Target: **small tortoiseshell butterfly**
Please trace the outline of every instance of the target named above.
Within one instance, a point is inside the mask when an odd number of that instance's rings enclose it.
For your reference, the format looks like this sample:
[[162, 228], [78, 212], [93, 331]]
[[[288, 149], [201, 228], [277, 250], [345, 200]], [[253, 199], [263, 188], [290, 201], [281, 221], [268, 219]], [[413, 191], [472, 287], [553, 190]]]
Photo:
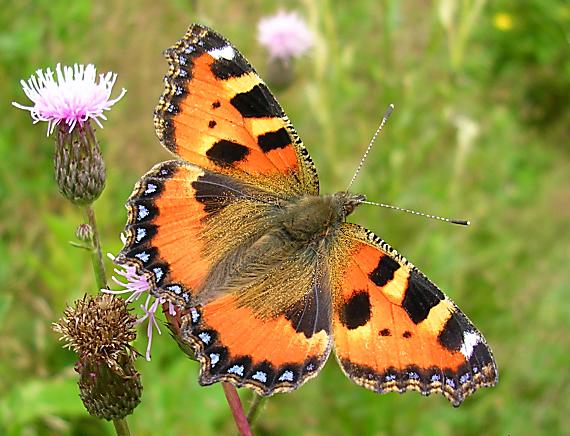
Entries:
[[353, 382], [379, 393], [414, 390], [426, 395], [439, 391], [456, 406], [481, 386], [495, 386], [498, 374], [493, 357], [482, 335], [450, 299], [416, 268], [372, 232], [345, 219], [364, 200], [364, 196], [345, 192], [320, 196], [317, 172], [307, 151], [280, 105], [242, 54], [222, 36], [204, 26], [194, 24], [180, 41], [165, 52], [170, 65], [154, 120], [160, 142], [178, 158], [158, 164], [138, 182], [127, 204], [129, 212], [125, 245], [115, 261], [134, 267], [150, 281], [154, 295], [176, 304], [183, 315], [179, 339], [192, 347], [201, 365], [199, 382], [206, 385], [221, 381], [252, 388], [261, 395], [292, 391], [319, 373], [333, 347], [342, 370]]

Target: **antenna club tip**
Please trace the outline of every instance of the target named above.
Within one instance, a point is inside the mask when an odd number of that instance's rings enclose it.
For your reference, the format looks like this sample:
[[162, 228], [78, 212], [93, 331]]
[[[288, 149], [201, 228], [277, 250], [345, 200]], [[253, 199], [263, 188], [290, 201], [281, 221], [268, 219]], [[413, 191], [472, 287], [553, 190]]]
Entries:
[[471, 224], [472, 223], [468, 220], [461, 220], [453, 219], [449, 221], [452, 222], [452, 223], [466, 226], [470, 226]]

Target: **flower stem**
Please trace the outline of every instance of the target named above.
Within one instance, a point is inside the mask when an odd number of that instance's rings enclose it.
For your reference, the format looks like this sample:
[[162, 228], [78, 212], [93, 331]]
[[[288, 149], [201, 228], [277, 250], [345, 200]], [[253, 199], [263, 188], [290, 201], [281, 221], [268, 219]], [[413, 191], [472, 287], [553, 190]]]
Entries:
[[130, 432], [126, 419], [122, 418], [124, 419], [114, 419], [113, 422], [116, 432], [117, 436], [130, 436]]
[[[228, 383], [222, 382], [222, 386], [229, 406], [240, 435], [243, 436], [253, 436], [247, 419], [244, 412], [242, 404], [236, 389], [234, 386]], [[169, 326], [175, 338], [178, 338], [179, 344], [186, 354], [192, 357], [194, 353], [180, 339], [180, 331], [182, 323], [182, 311], [177, 311], [174, 315], [170, 312], [168, 303], [164, 303], [162, 307]]]
[[243, 436], [252, 436], [252, 433], [246, 417], [239, 397], [236, 388], [232, 385], [228, 383], [222, 382], [222, 386], [227, 400], [235, 421], [240, 435]]
[[261, 396], [254, 393], [249, 410], [247, 414], [247, 420], [252, 427], [261, 409], [261, 406], [265, 403], [266, 398]]
[[[84, 214], [92, 230], [93, 234], [92, 238], [91, 257], [92, 263], [97, 285], [99, 289], [107, 288], [107, 282], [100, 241], [98, 228], [96, 222], [94, 208], [90, 204], [83, 207]], [[131, 434], [126, 419], [117, 418], [113, 420], [113, 422], [117, 436], [130, 436]]]
[[85, 216], [93, 232], [92, 243], [91, 258], [92, 262], [97, 285], [99, 289], [107, 288], [107, 282], [101, 247], [98, 230], [96, 222], [95, 215], [92, 205], [87, 205], [83, 207]]

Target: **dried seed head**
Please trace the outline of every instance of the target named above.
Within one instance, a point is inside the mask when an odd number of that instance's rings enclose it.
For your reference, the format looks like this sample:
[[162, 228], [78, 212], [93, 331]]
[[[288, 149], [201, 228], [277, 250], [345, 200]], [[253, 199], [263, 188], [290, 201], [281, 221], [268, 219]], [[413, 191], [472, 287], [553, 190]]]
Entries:
[[142, 390], [140, 376], [134, 367], [135, 352], [129, 344], [137, 337], [134, 328], [136, 317], [130, 314], [123, 299], [110, 295], [102, 294], [95, 297], [85, 295], [83, 299], [76, 301], [74, 307], [65, 308], [64, 316], [58, 323], [54, 323], [54, 330], [62, 335], [61, 339], [65, 341], [65, 347], [74, 350], [79, 357], [76, 369], [79, 374], [80, 397], [90, 414], [109, 420], [121, 418], [130, 414], [139, 403]]
[[136, 318], [129, 311], [123, 299], [105, 294], [94, 296], [85, 295], [82, 300], [77, 300], [74, 307], [67, 307], [64, 312], [64, 317], [59, 322], [54, 324], [54, 330], [62, 334], [62, 339], [66, 342], [65, 347], [73, 350], [81, 357], [96, 357], [101, 360], [105, 360], [111, 367], [118, 356], [124, 354], [127, 350], [131, 350], [130, 343], [137, 337], [134, 328]]

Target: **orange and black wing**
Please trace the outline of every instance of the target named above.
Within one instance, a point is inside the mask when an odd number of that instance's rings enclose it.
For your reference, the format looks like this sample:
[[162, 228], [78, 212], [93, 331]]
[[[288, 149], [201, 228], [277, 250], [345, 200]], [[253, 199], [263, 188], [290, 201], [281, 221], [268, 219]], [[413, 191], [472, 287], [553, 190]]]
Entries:
[[[331, 305], [328, 281], [314, 278], [309, 289], [301, 289], [302, 298], [292, 304], [274, 305], [274, 312], [261, 314], [257, 303], [244, 304], [243, 295], [236, 293], [223, 295], [204, 305], [192, 307], [184, 317], [180, 335], [182, 342], [190, 345], [201, 364], [199, 381], [203, 386], [222, 381], [254, 389], [259, 395], [268, 396], [274, 393], [292, 391], [317, 374], [327, 360], [331, 347]], [[292, 276], [287, 287], [287, 267], [295, 268], [295, 260], [283, 259], [283, 264], [271, 273], [272, 281], [280, 284], [274, 295], [286, 296], [299, 285]], [[311, 269], [310, 265], [298, 263], [299, 268]]]
[[253, 68], [239, 51], [223, 37], [205, 26], [195, 24], [190, 27], [185, 36], [165, 53], [170, 65], [169, 71], [165, 78], [165, 90], [155, 111], [155, 125], [159, 139], [168, 150], [185, 160], [210, 170], [227, 174], [253, 183], [269, 191], [293, 195], [304, 193], [318, 194], [318, 179], [316, 170], [304, 146], [279, 104]]
[[331, 257], [331, 270], [334, 301], [333, 334], [337, 358], [345, 374], [356, 383], [379, 393], [415, 390], [427, 395], [433, 392], [440, 392], [456, 406], [479, 388], [496, 385], [498, 378], [498, 372], [491, 352], [482, 335], [452, 301], [448, 298], [418, 270], [373, 233], [357, 225], [345, 224], [341, 229]]

